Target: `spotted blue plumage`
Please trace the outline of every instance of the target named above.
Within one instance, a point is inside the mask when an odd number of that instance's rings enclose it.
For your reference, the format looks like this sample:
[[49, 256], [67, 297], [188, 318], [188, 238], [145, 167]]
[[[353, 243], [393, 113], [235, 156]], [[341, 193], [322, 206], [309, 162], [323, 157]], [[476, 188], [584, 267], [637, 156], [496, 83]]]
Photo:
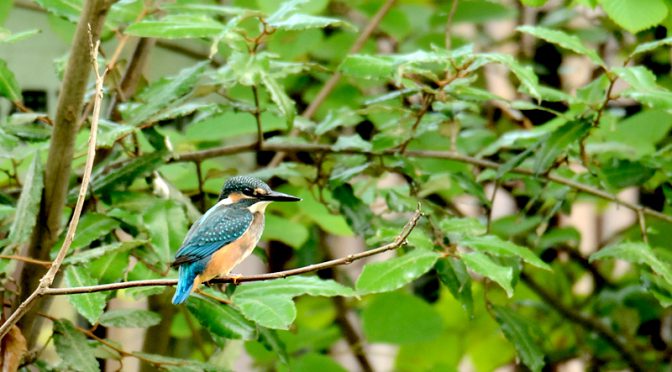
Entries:
[[195, 278], [204, 271], [213, 254], [222, 247], [240, 238], [249, 227], [253, 220], [253, 216], [248, 207], [253, 203], [244, 201], [231, 205], [216, 205], [205, 213], [190, 229], [181, 247], [178, 251], [173, 266], [179, 266], [179, 276], [177, 288], [172, 303], [179, 304], [186, 301], [191, 291]]

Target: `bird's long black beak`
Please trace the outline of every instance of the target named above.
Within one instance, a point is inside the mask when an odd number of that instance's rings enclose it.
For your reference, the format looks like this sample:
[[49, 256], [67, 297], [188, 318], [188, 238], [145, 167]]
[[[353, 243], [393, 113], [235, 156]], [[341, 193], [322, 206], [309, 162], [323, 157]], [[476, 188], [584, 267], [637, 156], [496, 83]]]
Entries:
[[274, 191], [272, 191], [269, 193], [261, 197], [262, 200], [272, 201], [287, 202], [292, 202], [301, 201], [302, 199], [298, 197], [283, 193]]

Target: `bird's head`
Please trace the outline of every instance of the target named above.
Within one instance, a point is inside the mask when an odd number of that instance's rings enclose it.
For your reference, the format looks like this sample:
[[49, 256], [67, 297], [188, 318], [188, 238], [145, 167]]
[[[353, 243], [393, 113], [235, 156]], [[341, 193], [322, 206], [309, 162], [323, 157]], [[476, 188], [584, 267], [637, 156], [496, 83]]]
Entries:
[[272, 190], [266, 183], [256, 178], [244, 176], [235, 176], [226, 181], [219, 198], [220, 202], [224, 201], [225, 204], [234, 204], [239, 202], [243, 202], [251, 207], [256, 205], [262, 208], [273, 201], [288, 202], [300, 201], [301, 198]]

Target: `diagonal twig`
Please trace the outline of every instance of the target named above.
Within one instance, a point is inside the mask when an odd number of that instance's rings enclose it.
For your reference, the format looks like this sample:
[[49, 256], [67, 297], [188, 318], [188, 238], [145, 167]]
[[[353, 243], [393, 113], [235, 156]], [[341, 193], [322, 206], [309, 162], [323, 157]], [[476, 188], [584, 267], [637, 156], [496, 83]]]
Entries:
[[[319, 263], [298, 268], [271, 273], [238, 277], [234, 278], [230, 277], [210, 280], [210, 283], [234, 283], [260, 281], [283, 278], [307, 273], [342, 265], [346, 265], [361, 259], [399, 248], [405, 244], [408, 237], [418, 223], [423, 214], [419, 207], [402, 229], [394, 241], [374, 249]], [[177, 284], [177, 279], [156, 279], [152, 280], [143, 280], [90, 286], [66, 288], [48, 288], [44, 291], [44, 295], [56, 296], [57, 295], [66, 295], [107, 291], [136, 287], [157, 286], [173, 286]]]
[[75, 234], [87, 192], [94, 160], [95, 156], [97, 132], [102, 100], [104, 76], [107, 71], [106, 69], [100, 74], [97, 61], [98, 49], [100, 42], [98, 39], [94, 44], [90, 23], [89, 26], [89, 38], [91, 50], [91, 58], [96, 77], [94, 105], [93, 109], [87, 155], [82, 181], [76, 205], [63, 243], [55, 259], [47, 272], [40, 281], [38, 286], [30, 296], [23, 301], [4, 323], [0, 327], [0, 340], [4, 337], [14, 324], [18, 322], [22, 316], [26, 314], [39, 298], [45, 295], [52, 284], [71, 245]]

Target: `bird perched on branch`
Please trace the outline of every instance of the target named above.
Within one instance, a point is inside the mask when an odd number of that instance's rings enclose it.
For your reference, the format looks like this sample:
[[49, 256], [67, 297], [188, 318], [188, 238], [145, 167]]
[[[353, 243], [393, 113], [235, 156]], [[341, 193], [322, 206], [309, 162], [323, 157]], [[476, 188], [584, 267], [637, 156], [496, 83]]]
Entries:
[[176, 258], [172, 265], [180, 268], [177, 288], [172, 300], [173, 304], [183, 303], [194, 289], [202, 283], [219, 276], [225, 276], [254, 250], [262, 234], [264, 226], [264, 212], [267, 205], [274, 201], [294, 202], [302, 200], [298, 197], [274, 191], [265, 183], [255, 178], [242, 176], [235, 176], [226, 181], [217, 203], [192, 225], [182, 245], [176, 254]]

